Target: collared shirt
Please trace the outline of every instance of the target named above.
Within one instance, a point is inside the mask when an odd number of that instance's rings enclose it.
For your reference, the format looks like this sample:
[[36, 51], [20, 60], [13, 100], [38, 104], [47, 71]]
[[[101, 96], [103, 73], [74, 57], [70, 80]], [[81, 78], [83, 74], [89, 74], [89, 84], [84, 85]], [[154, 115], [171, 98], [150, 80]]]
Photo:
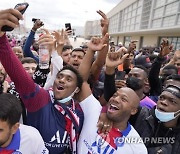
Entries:
[[[80, 103], [82, 110], [83, 108], [84, 114], [84, 122], [83, 126], [78, 143], [78, 154], [107, 154], [105, 153], [112, 154], [119, 154], [123, 153], [128, 154], [135, 154], [133, 153], [140, 154], [147, 154], [147, 150], [139, 135], [132, 125], [128, 124], [126, 129], [122, 131], [119, 131], [121, 130], [115, 128], [111, 129], [111, 130], [108, 135], [100, 134], [97, 131], [97, 127], [96, 127], [102, 107], [101, 106], [97, 99], [92, 95], [91, 95], [81, 102]], [[131, 139], [126, 142], [125, 138], [126, 139]]]
[[0, 148], [0, 154], [47, 154], [49, 153], [44, 144], [44, 142], [40, 134], [37, 129], [33, 128], [33, 127], [20, 124], [20, 126], [19, 128], [13, 136], [13, 137], [10, 144], [5, 148]]

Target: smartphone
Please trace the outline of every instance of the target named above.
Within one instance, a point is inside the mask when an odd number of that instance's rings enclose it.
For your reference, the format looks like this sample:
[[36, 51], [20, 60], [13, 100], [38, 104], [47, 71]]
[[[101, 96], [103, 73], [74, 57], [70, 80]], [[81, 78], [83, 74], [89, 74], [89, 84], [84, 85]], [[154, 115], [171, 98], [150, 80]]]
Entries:
[[[34, 22], [34, 23], [38, 20], [39, 20], [41, 19], [32, 18], [32, 22]], [[43, 26], [45, 24], [42, 22], [40, 22], [40, 25]]]
[[124, 80], [125, 78], [126, 72], [124, 71], [117, 71], [116, 75], [115, 80]]
[[32, 22], [34, 22], [35, 24], [36, 20], [40, 20], [41, 19], [32, 18]]
[[69, 23], [65, 23], [65, 25], [66, 31], [71, 30], [73, 30], [71, 28], [71, 24]]
[[[28, 3], [20, 3], [16, 5], [14, 9], [16, 9], [20, 6], [25, 5], [25, 8], [24, 9], [20, 11], [22, 15], [23, 13], [24, 15], [24, 13], [29, 5]], [[3, 32], [7, 31], [11, 31], [15, 28], [13, 28], [9, 26], [6, 25], [2, 27], [1, 30], [1, 31], [5, 31]]]

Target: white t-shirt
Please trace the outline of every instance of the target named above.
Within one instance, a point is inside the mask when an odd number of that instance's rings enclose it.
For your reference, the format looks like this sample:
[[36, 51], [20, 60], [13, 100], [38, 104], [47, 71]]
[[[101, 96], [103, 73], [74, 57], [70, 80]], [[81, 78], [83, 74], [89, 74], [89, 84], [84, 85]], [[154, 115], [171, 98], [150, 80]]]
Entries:
[[[11, 142], [8, 147], [7, 147], [3, 150], [13, 150], [12, 154], [49, 154], [49, 152], [46, 147], [45, 148], [44, 142], [39, 132], [36, 128], [29, 126], [25, 126], [27, 125], [20, 124], [20, 126], [19, 128], [13, 137], [12, 141]], [[2, 150], [4, 149], [0, 149], [0, 151]]]
[[[99, 117], [102, 108], [98, 100], [92, 95], [90, 95], [90, 96], [81, 102], [80, 103], [81, 106], [84, 113], [84, 121], [83, 126], [78, 143], [78, 154], [89, 154], [87, 153], [94, 154], [119, 154], [123, 153], [124, 154], [147, 154], [147, 150], [145, 146], [142, 142], [134, 143], [133, 141], [130, 143], [125, 143], [121, 146], [119, 146], [117, 140], [115, 141], [116, 137], [110, 140], [109, 137], [102, 139], [101, 135], [97, 133], [97, 127], [96, 127]], [[137, 139], [141, 139], [139, 135], [133, 127], [129, 124], [127, 129], [128, 133], [125, 138], [130, 138]], [[100, 140], [102, 140], [101, 144], [100, 145], [102, 146], [98, 146], [98, 141], [100, 144]]]

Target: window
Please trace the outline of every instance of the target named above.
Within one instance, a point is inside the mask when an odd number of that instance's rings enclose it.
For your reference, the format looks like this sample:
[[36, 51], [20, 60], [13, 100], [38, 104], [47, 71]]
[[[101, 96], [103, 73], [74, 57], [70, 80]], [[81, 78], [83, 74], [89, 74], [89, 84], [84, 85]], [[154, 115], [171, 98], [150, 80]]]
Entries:
[[139, 7], [137, 10], [137, 15], [141, 14], [142, 8], [143, 7]]
[[136, 9], [137, 7], [137, 3], [136, 1], [133, 5], [133, 9]]
[[180, 49], [180, 37], [169, 37], [163, 36], [165, 37], [161, 37], [160, 36], [159, 41], [160, 39], [159, 44], [160, 47], [160, 43], [161, 43], [163, 38], [167, 38], [170, 44], [173, 44], [173, 49], [175, 50]]
[[165, 4], [166, 0], [156, 0], [156, 6], [155, 4], [156, 8]]
[[135, 26], [135, 30], [139, 30], [140, 24], [138, 22]]
[[128, 8], [129, 13], [131, 10], [132, 12], [132, 6], [131, 4]]
[[131, 12], [129, 12], [128, 15], [128, 20], [131, 16]]
[[129, 14], [125, 14], [124, 16], [124, 20], [128, 19], [127, 18], [127, 15]]
[[123, 27], [127, 26], [126, 25], [126, 20], [124, 20], [123, 23]]
[[124, 39], [124, 43], [125, 47], [128, 47], [130, 42], [131, 42], [131, 36], [125, 36]]
[[130, 25], [127, 25], [126, 27], [126, 31], [129, 31], [130, 27]]
[[164, 7], [163, 7], [156, 9], [154, 12], [154, 18], [158, 18], [163, 16], [163, 13]]
[[161, 23], [162, 19], [155, 19], [157, 20], [153, 20], [152, 24], [152, 28], [156, 28], [161, 27]]
[[134, 16], [131, 20], [131, 24], [134, 24], [135, 22], [135, 18]]
[[130, 31], [133, 31], [135, 26], [136, 25], [132, 24], [130, 26]]
[[177, 25], [180, 25], [180, 13], [178, 17]]
[[166, 6], [165, 11], [165, 15], [174, 14], [177, 12], [178, 12], [178, 10], [179, 2], [174, 2], [176, 3], [172, 3]]
[[109, 28], [111, 33], [117, 32], [118, 30], [118, 15], [120, 14], [118, 14], [114, 15], [114, 16], [110, 18], [110, 23]]
[[136, 9], [132, 11], [132, 16], [133, 18], [136, 14]]
[[129, 8], [126, 8], [125, 11], [126, 14], [128, 11], [127, 9]]
[[140, 15], [139, 15], [137, 16], [136, 17], [136, 24], [138, 22], [139, 24], [140, 20]]
[[127, 20], [127, 25], [130, 25], [130, 19]]
[[163, 20], [163, 27], [173, 26], [175, 24], [175, 20], [176, 16], [175, 15], [173, 16], [165, 17]]
[[167, 4], [168, 3], [172, 2], [177, 0], [167, 0]]
[[149, 22], [151, 10], [152, 4], [152, 0], [144, 0], [142, 12], [141, 27], [141, 29], [147, 29], [149, 24], [148, 25]]
[[122, 17], [123, 11], [120, 11], [119, 14], [119, 21], [118, 28], [118, 32], [120, 32], [122, 27], [122, 21], [123, 23]]
[[138, 7], [142, 6], [143, 1], [141, 0], [139, 0], [138, 3]]

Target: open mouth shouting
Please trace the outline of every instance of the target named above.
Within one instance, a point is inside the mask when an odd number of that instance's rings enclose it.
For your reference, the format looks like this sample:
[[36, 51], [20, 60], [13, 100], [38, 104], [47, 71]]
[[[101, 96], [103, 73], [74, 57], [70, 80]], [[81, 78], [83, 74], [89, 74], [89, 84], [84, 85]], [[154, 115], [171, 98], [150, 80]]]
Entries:
[[71, 65], [74, 66], [72, 67], [79, 68], [79, 64], [75, 63]]
[[58, 91], [61, 91], [65, 89], [64, 86], [60, 85], [58, 85], [57, 88]]
[[110, 103], [110, 104], [108, 108], [108, 112], [113, 113], [119, 110], [119, 107], [116, 105]]

